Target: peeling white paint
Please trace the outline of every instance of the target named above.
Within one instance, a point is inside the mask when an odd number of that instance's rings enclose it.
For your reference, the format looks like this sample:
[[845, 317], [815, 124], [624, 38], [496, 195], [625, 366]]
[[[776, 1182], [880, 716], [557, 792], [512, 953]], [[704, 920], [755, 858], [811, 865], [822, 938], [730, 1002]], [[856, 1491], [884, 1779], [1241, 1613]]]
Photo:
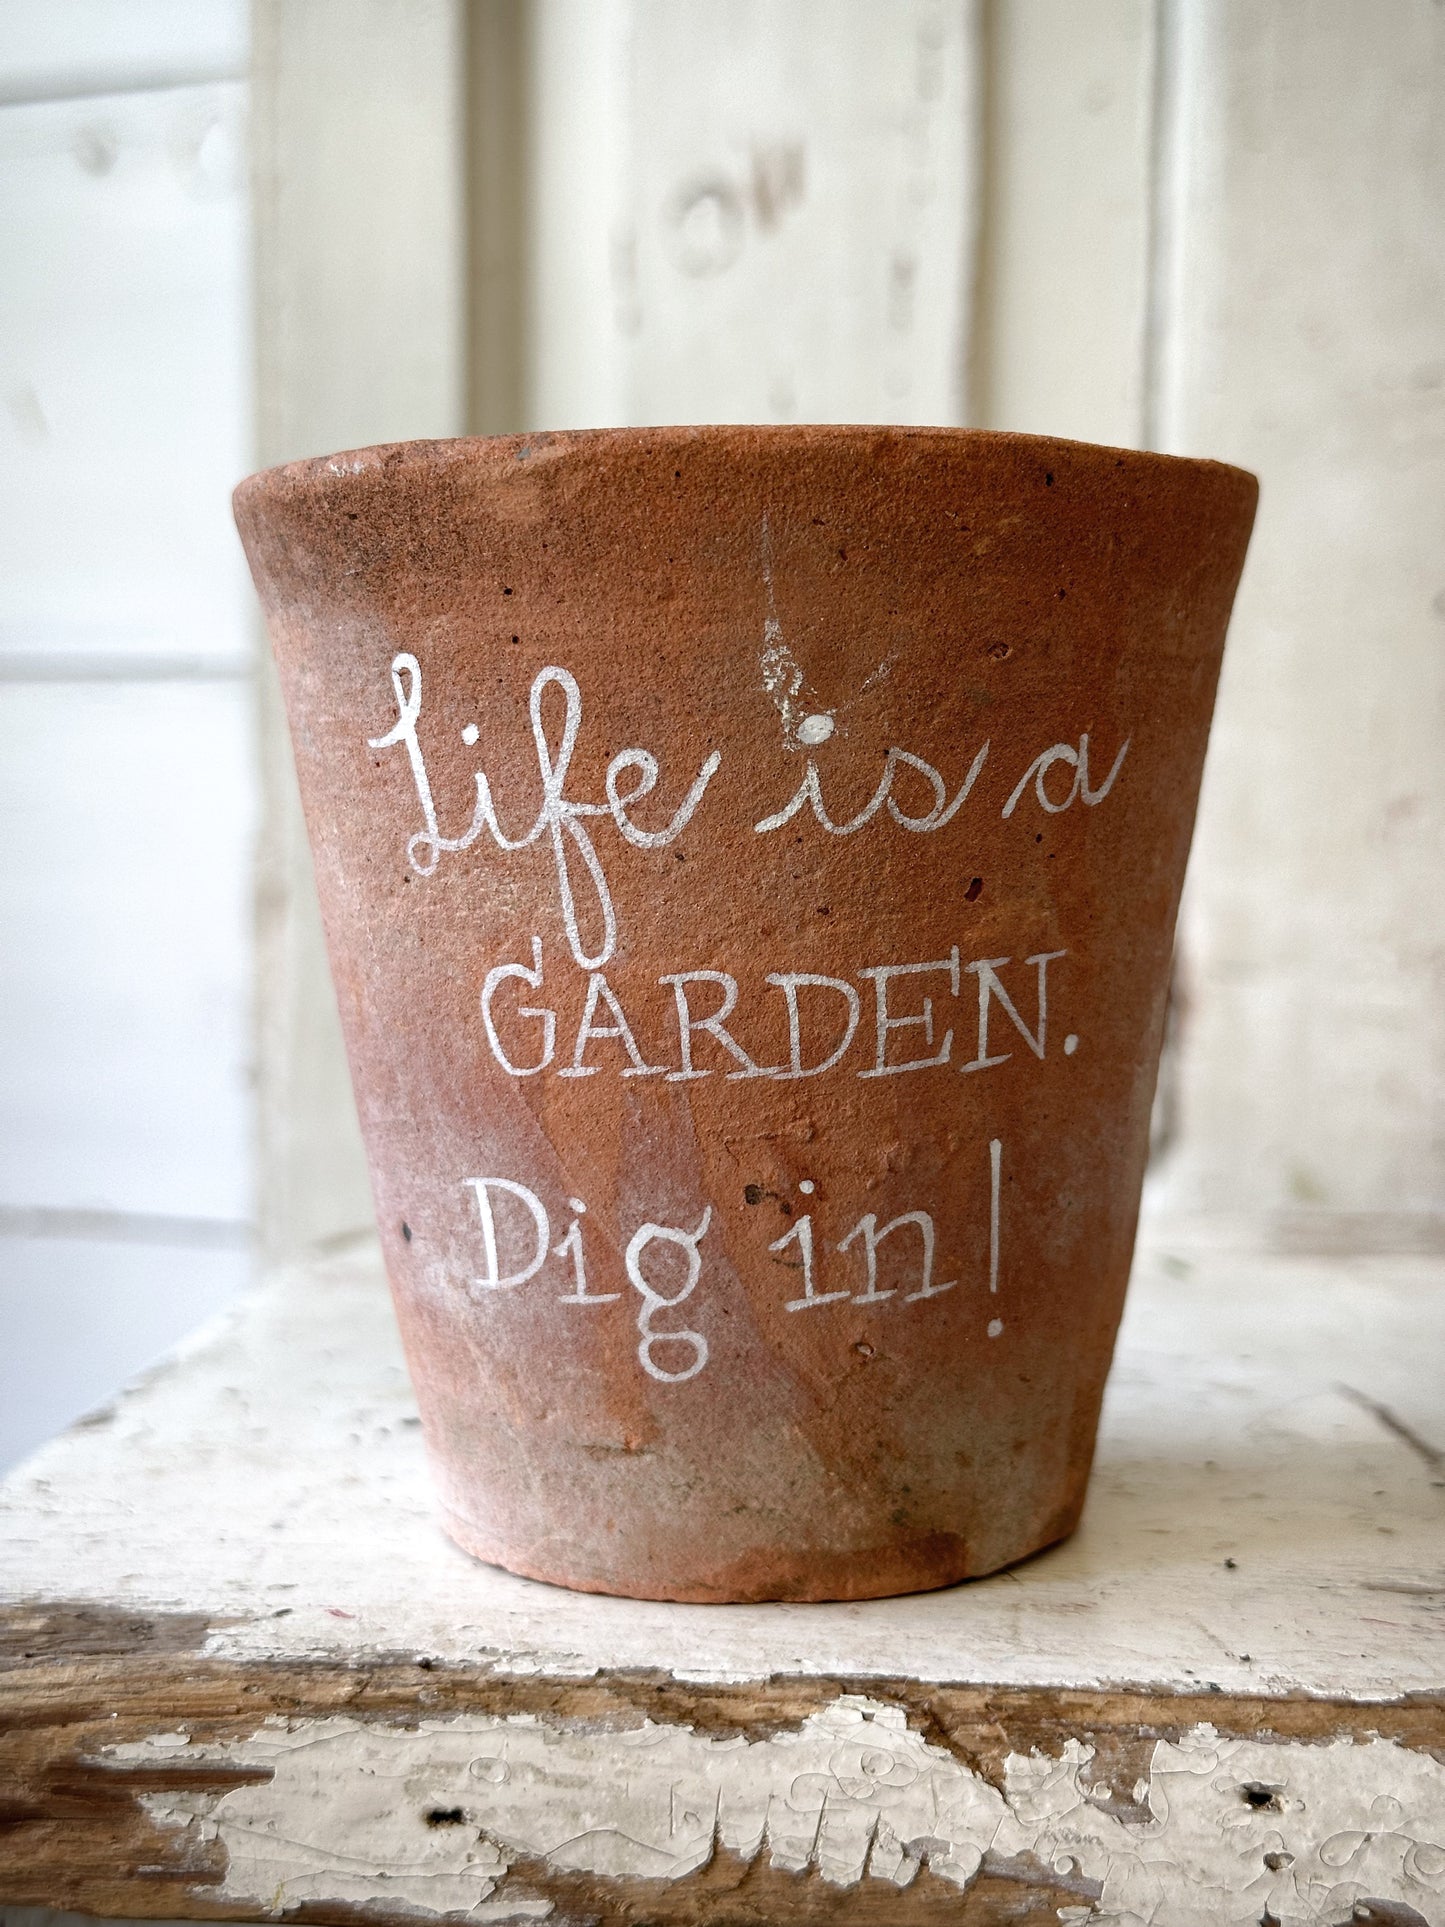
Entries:
[[[1223, 1739], [1206, 1724], [1154, 1749], [1149, 1776], [1135, 1790], [1149, 1817], [1112, 1813], [1086, 1745], [1070, 1740], [1060, 1758], [1009, 1756], [1003, 1792], [909, 1727], [902, 1709], [848, 1695], [767, 1740], [721, 1739], [650, 1721], [628, 1730], [569, 1729], [528, 1716], [465, 1715], [400, 1729], [343, 1718], [267, 1724], [244, 1740], [193, 1748], [198, 1757], [272, 1770], [272, 1779], [223, 1792], [145, 1795], [152, 1817], [223, 1843], [230, 1863], [216, 1897], [278, 1911], [309, 1901], [403, 1904], [426, 1914], [463, 1913], [476, 1920], [546, 1916], [548, 1902], [501, 1900], [498, 1885], [519, 1857], [557, 1871], [620, 1879], [680, 1880], [704, 1867], [718, 1848], [795, 1873], [813, 1872], [841, 1888], [879, 1879], [904, 1888], [922, 1867], [964, 1889], [990, 1854], [1007, 1861], [1027, 1856], [1097, 1892], [1098, 1900], [1062, 1915], [1111, 1927], [1254, 1927], [1267, 1909], [1283, 1927], [1327, 1927], [1365, 1898], [1407, 1905], [1435, 1920], [1445, 1899], [1445, 1764], [1387, 1741], [1270, 1744]], [[106, 1750], [119, 1763], [175, 1753], [175, 1734]]]

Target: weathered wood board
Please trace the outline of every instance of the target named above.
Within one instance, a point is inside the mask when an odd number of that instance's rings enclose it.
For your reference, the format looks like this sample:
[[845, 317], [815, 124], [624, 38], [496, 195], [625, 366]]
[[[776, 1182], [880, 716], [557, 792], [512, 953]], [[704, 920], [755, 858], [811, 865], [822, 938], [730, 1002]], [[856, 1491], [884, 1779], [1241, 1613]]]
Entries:
[[1445, 1281], [1438, 1261], [1258, 1259], [1154, 1243], [1140, 1258], [1085, 1524], [1073, 1541], [994, 1579], [937, 1594], [851, 1606], [671, 1607], [565, 1593], [469, 1562], [435, 1527], [414, 1410], [374, 1261], [363, 1256], [283, 1279], [117, 1403], [34, 1457], [0, 1493], [0, 1901], [134, 1915], [413, 1919], [694, 1922], [863, 1921], [1335, 1922], [1445, 1918], [1445, 1473], [1439, 1387], [1445, 1380]]

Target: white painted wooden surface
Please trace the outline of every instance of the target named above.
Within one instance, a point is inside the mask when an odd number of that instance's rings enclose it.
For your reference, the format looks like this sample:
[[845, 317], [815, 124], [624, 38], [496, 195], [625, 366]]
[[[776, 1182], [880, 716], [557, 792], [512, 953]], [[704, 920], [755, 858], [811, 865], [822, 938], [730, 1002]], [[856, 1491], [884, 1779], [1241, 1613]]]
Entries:
[[[354, 1661], [397, 1653], [561, 1682], [641, 1669], [695, 1682], [842, 1677], [852, 1688], [770, 1739], [724, 1741], [667, 1721], [570, 1726], [530, 1714], [464, 1714], [397, 1725], [329, 1715], [275, 1722], [210, 1746], [168, 1726], [117, 1751], [116, 1765], [211, 1759], [272, 1770], [270, 1780], [226, 1791], [146, 1795], [161, 1827], [200, 1825], [228, 1849], [222, 1896], [239, 1904], [403, 1900], [423, 1912], [479, 1908], [518, 1853], [569, 1870], [679, 1880], [723, 1846], [847, 1886], [883, 1880], [905, 1887], [921, 1866], [964, 1887], [984, 1854], [1072, 1855], [1097, 1893], [1077, 1921], [1205, 1927], [1272, 1914], [1292, 1927], [1337, 1923], [1363, 1895], [1435, 1913], [1445, 1896], [1445, 1767], [1392, 1742], [1226, 1740], [1205, 1723], [1157, 1746], [1128, 1813], [1097, 1793], [1087, 1744], [1070, 1741], [1059, 1757], [1012, 1757], [998, 1789], [911, 1729], [887, 1682], [900, 1680], [1332, 1697], [1366, 1704], [1445, 1683], [1445, 1464], [1437, 1390], [1445, 1375], [1445, 1275], [1438, 1261], [1242, 1259], [1156, 1244], [1137, 1270], [1085, 1522], [1073, 1540], [1003, 1575], [938, 1594], [844, 1606], [672, 1607], [571, 1594], [477, 1565], [445, 1542], [434, 1520], [414, 1411], [373, 1258], [338, 1261], [279, 1280], [81, 1430], [56, 1440], [0, 1488], [0, 1597], [209, 1616], [213, 1659]], [[457, 1806], [468, 1826], [428, 1828], [426, 1811]], [[1280, 1796], [1262, 1812], [1239, 1789], [1257, 1781]]]
[[[578, 1594], [506, 1575], [453, 1549], [436, 1524], [411, 1394], [373, 1258], [340, 1260], [280, 1280], [120, 1401], [108, 1418], [52, 1442], [0, 1487], [0, 1593], [212, 1615], [211, 1653], [253, 1659], [391, 1651], [583, 1676], [611, 1668], [662, 1667], [695, 1679], [762, 1678], [774, 1672], [1086, 1686], [1125, 1685], [1380, 1697], [1441, 1687], [1445, 1673], [1445, 1482], [1439, 1388], [1445, 1377], [1445, 1273], [1438, 1260], [1244, 1258], [1154, 1247], [1138, 1265], [1083, 1527], [1071, 1541], [995, 1579], [916, 1598], [834, 1606], [672, 1607]], [[1384, 1407], [1423, 1442], [1414, 1447], [1367, 1405]]]
[[257, 799], [248, 592], [226, 505], [230, 483], [251, 464], [245, 6], [133, 0], [123, 9], [68, 0], [7, 0], [0, 13], [0, 724], [7, 750], [0, 764], [0, 882], [7, 908], [0, 975], [0, 1464], [7, 1463], [155, 1355], [244, 1284], [252, 1207], [251, 850]]
[[1193, 1210], [1257, 1210], [1299, 1237], [1311, 1223], [1353, 1241], [1445, 1238], [1445, 900], [1438, 886], [1445, 833], [1445, 131], [1445, 12], [1428, 0], [1281, 0], [1204, 0], [1171, 9], [1165, 311], [1160, 427], [1168, 447], [1238, 461], [1262, 474], [1261, 512], [1229, 643], [1184, 924], [1186, 1014], [1179, 1152], [1168, 1182], [1173, 1202]]

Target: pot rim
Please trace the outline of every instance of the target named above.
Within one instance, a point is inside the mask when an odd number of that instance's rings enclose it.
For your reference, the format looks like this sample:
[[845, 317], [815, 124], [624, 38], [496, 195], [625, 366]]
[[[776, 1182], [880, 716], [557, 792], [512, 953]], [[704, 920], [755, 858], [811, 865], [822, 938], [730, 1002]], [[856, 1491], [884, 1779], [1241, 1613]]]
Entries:
[[536, 455], [559, 456], [574, 451], [644, 451], [650, 446], [673, 448], [703, 441], [714, 447], [735, 444], [740, 451], [794, 445], [800, 450], [830, 444], [855, 444], [861, 453], [881, 442], [936, 442], [952, 449], [1062, 451], [1108, 458], [1111, 467], [1125, 465], [1145, 471], [1185, 470], [1229, 476], [1258, 494], [1258, 477], [1248, 470], [1220, 460], [1023, 432], [940, 425], [799, 423], [795, 424], [696, 424], [560, 429], [503, 435], [420, 438], [371, 444], [269, 466], [247, 475], [232, 492], [235, 504], [328, 484], [342, 485], [364, 474], [428, 467], [440, 472], [469, 460], [527, 460]]

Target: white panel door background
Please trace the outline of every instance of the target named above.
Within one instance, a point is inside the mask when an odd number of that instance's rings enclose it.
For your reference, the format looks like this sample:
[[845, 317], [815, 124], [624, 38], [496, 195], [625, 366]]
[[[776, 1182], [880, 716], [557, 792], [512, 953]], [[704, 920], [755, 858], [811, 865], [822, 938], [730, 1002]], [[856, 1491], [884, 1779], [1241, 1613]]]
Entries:
[[[1209, 1219], [1222, 1238], [1377, 1248], [1445, 1242], [1445, 631], [1445, 9], [1425, 0], [681, 0], [255, 0], [251, 24], [257, 325], [245, 334], [243, 207], [229, 159], [246, 72], [232, 1], [128, 0], [126, 35], [102, 0], [10, 4], [0, 109], [0, 349], [5, 353], [0, 608], [12, 927], [37, 934], [7, 943], [6, 1189], [15, 1237], [62, 1208], [243, 1238], [248, 1219], [245, 816], [258, 781], [264, 798], [259, 935], [260, 1226], [265, 1252], [285, 1257], [365, 1233], [369, 1208], [279, 717], [264, 681], [260, 773], [248, 747], [245, 605], [220, 498], [249, 460], [243, 371], [255, 365], [259, 460], [414, 434], [671, 420], [928, 420], [1052, 432], [1228, 458], [1262, 473], [1262, 512], [1233, 630], [1186, 908], [1152, 1208]], [[24, 294], [37, 214], [76, 240], [44, 255], [53, 311]], [[141, 285], [163, 260], [181, 277], [152, 300]], [[128, 239], [114, 248], [96, 214], [106, 196]]]
[[258, 796], [249, 593], [229, 522], [227, 491], [250, 460], [251, 350], [246, 129], [247, 20], [241, 1], [7, 0], [0, 12], [0, 814], [0, 887], [6, 911], [0, 958], [0, 1465], [98, 1401], [234, 1294], [250, 1275], [253, 1224], [252, 851]]

